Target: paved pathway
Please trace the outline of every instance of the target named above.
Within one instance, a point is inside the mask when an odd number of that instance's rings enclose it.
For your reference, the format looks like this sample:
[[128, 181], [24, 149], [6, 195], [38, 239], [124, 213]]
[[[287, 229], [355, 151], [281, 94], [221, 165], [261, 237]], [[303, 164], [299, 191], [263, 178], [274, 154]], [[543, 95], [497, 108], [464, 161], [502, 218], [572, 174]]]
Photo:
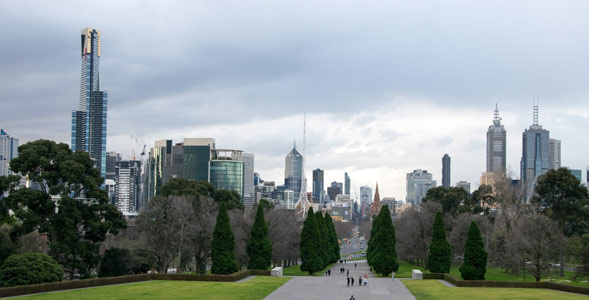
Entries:
[[[298, 276], [294, 277], [281, 287], [265, 298], [265, 300], [290, 300], [301, 299], [308, 300], [321, 299], [348, 300], [352, 294], [357, 300], [404, 299], [416, 299], [403, 284], [398, 278], [393, 281], [389, 278], [375, 278], [373, 274], [369, 271], [369, 266], [364, 262], [358, 263], [355, 269], [353, 261], [346, 264], [337, 264], [332, 267], [331, 272], [331, 276], [316, 277], [312, 276]], [[346, 268], [355, 279], [354, 286], [347, 287], [347, 273], [339, 273], [340, 266]], [[358, 286], [358, 277], [368, 275], [368, 283], [366, 287], [362, 287]]]

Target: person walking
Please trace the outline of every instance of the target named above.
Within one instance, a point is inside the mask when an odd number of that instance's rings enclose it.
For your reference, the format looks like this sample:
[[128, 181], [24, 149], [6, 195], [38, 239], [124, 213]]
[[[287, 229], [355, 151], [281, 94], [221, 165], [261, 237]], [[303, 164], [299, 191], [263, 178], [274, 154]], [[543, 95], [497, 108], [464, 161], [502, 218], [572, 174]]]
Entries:
[[347, 269], [347, 273], [346, 273], [348, 277], [349, 275], [349, 269]]
[[331, 272], [330, 268], [328, 271], [328, 276], [330, 276]]
[[359, 286], [362, 287], [362, 282], [363, 282], [361, 274], [358, 279]]
[[347, 277], [347, 285], [349, 288], [350, 284], [350, 277]]
[[354, 296], [352, 294], [349, 300], [355, 300]]
[[351, 277], [351, 285], [354, 286], [354, 277]]
[[364, 281], [364, 285], [366, 288], [367, 284], [367, 278], [365, 278]]
[[357, 263], [354, 264], [355, 270], [357, 266]]

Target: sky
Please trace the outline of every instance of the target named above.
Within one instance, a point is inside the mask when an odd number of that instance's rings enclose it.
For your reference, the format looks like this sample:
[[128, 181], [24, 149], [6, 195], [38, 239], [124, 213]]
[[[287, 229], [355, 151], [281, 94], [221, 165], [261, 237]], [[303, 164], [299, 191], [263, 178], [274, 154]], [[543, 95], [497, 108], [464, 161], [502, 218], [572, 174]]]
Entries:
[[[265, 181], [283, 182], [285, 158], [295, 141], [300, 152], [305, 148], [307, 185], [311, 189], [312, 169], [325, 169], [326, 188], [332, 181], [343, 182], [346, 171], [352, 179], [352, 197], [359, 196], [360, 185], [379, 186], [381, 196], [405, 200], [406, 172], [426, 168], [441, 185], [442, 156], [447, 153], [452, 157], [452, 184], [465, 179], [475, 189], [485, 168], [486, 136], [497, 103], [507, 132], [507, 165], [518, 178], [522, 133], [532, 122], [533, 98], [539, 98], [539, 123], [562, 143], [562, 165], [585, 170], [589, 164], [588, 151], [589, 100], [589, 2], [585, 1], [173, 1], [25, 1], [0, 1], [0, 127], [23, 143], [41, 138], [70, 143], [71, 111], [78, 107], [81, 66], [80, 31], [89, 26], [101, 32], [100, 88], [109, 93], [107, 150], [121, 152], [125, 158], [160, 139], [173, 139], [175, 143], [189, 137], [214, 137], [218, 148], [237, 149], [255, 153], [255, 169]], [[302, 145], [304, 116], [306, 114], [306, 148]]]

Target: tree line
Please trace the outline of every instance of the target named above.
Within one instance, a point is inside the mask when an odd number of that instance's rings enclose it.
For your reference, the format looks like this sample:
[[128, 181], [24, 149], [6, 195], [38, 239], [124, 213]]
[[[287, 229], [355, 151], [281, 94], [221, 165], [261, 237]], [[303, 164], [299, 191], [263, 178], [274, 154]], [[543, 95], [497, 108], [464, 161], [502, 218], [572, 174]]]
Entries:
[[340, 259], [340, 249], [335, 227], [331, 217], [328, 212], [323, 215], [321, 211], [314, 212], [311, 206], [304, 222], [300, 238], [300, 255], [301, 263], [300, 270], [312, 274], [319, 271], [336, 262]]

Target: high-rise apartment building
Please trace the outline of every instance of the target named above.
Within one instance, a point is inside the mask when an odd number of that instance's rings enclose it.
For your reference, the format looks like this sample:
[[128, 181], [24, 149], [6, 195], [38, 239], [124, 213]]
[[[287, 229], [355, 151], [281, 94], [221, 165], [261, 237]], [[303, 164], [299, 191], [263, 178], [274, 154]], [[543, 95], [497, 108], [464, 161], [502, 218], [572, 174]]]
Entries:
[[85, 28], [81, 34], [81, 56], [82, 60], [80, 94], [79, 105], [78, 109], [72, 112], [71, 127], [71, 149], [74, 151], [79, 150], [88, 152], [96, 168], [99, 169], [102, 177], [106, 177], [106, 151], [107, 129], [107, 93], [100, 90], [99, 81], [99, 65], [101, 49], [100, 40], [100, 32], [91, 28]]
[[522, 147], [521, 170], [521, 180], [527, 189], [524, 195], [524, 199], [526, 202], [531, 198], [537, 177], [547, 172], [550, 168], [549, 145], [549, 131], [542, 128], [542, 126], [538, 124], [538, 106], [534, 106], [533, 123], [530, 127], [523, 132], [522, 137]]
[[218, 149], [213, 149], [212, 152], [210, 164], [210, 183], [217, 189], [235, 190], [240, 196], [240, 200], [243, 200], [244, 192], [243, 181], [244, 183], [244, 164], [242, 160], [242, 151], [238, 150]]
[[561, 166], [561, 141], [556, 139], [550, 138], [549, 141], [549, 150], [550, 164], [550, 168], [556, 170], [560, 168]]
[[346, 195], [350, 195], [350, 186], [351, 182], [350, 177], [349, 177], [347, 172], [345, 173], [344, 184], [345, 182], [344, 189], [344, 194]]
[[285, 187], [288, 189], [293, 191], [293, 195], [294, 203], [296, 204], [300, 198], [300, 194], [302, 189], [303, 171], [303, 156], [297, 151], [296, 144], [286, 157], [285, 160]]
[[455, 186], [459, 188], [463, 188], [465, 190], [470, 194], [471, 186], [470, 188], [470, 183], [466, 181], [458, 181]]
[[449, 155], [445, 154], [442, 159], [442, 186], [448, 188], [450, 187], [451, 175], [451, 159]]
[[110, 179], [114, 180], [115, 178], [115, 164], [118, 162], [122, 161], [122, 155], [116, 152], [107, 152], [106, 163], [106, 168], [105, 179]]
[[506, 172], [506, 131], [504, 127], [501, 123], [501, 119], [499, 116], [499, 112], [497, 104], [494, 113], [494, 117], [493, 124], [489, 126], [487, 133], [487, 166], [486, 170], [490, 173], [495, 172]]
[[141, 161], [134, 160], [128, 161], [122, 160], [115, 163], [115, 202], [116, 207], [122, 212], [124, 216], [129, 216], [136, 215], [141, 205]]
[[322, 198], [322, 193], [320, 192], [324, 191], [324, 170], [318, 169], [314, 170], [313, 171], [313, 179], [312, 194], [313, 202], [316, 203], [323, 203], [324, 199], [320, 199]]
[[173, 145], [172, 140], [158, 140], [150, 151], [147, 163], [145, 184], [146, 186], [145, 193], [146, 191], [145, 200], [149, 201], [153, 197], [159, 194], [162, 186], [172, 178], [182, 178], [184, 170], [183, 163], [183, 144], [179, 144]]
[[335, 182], [335, 181], [331, 183], [331, 186], [327, 188], [327, 193], [331, 201], [335, 201], [335, 200], [338, 194], [339, 195], [343, 194], [343, 184], [338, 182]]
[[2, 129], [0, 129], [0, 176], [6, 176], [12, 174], [10, 170], [9, 164], [12, 159], [18, 157], [18, 152], [19, 140], [10, 136]]
[[427, 170], [417, 169], [410, 173], [406, 173], [407, 186], [406, 191], [407, 189], [406, 201], [414, 206], [419, 207], [421, 201], [425, 196], [428, 190], [436, 186], [436, 181], [432, 179], [432, 174], [427, 172]]
[[254, 153], [242, 153], [243, 169], [244, 173], [243, 175], [244, 195], [253, 195], [255, 191], [254, 186], [254, 157], [255, 159]]

